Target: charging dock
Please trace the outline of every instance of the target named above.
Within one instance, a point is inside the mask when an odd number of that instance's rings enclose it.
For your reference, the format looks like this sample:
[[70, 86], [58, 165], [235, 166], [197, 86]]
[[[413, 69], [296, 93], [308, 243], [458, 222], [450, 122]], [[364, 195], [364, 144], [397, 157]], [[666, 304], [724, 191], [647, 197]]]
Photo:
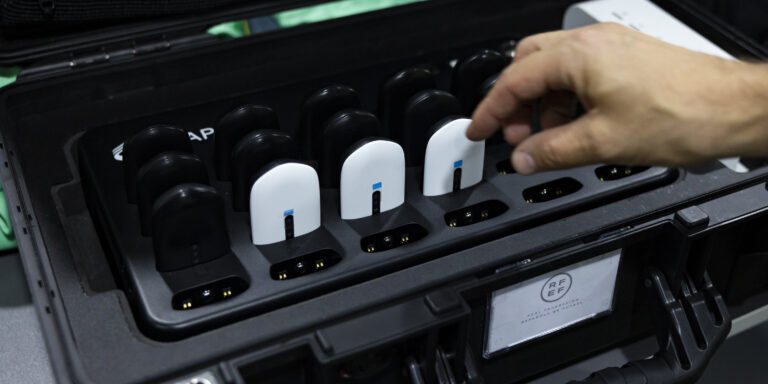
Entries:
[[327, 269], [335, 265], [342, 260], [338, 252], [331, 249], [324, 249], [281, 262], [270, 267], [270, 275], [273, 280], [286, 280], [291, 279], [309, 274]]
[[568, 177], [543, 184], [528, 188], [523, 191], [523, 196], [526, 202], [535, 204], [547, 202], [567, 196], [576, 192], [582, 189], [583, 185], [579, 182], [572, 178]]
[[413, 223], [368, 236], [363, 238], [360, 243], [363, 250], [368, 253], [373, 253], [386, 251], [418, 241], [427, 236], [428, 232], [425, 228], [417, 224]]
[[507, 205], [497, 200], [489, 200], [462, 209], [451, 211], [445, 215], [445, 221], [448, 226], [452, 228], [472, 225], [483, 221], [492, 219], [505, 213], [509, 208]]
[[[505, 143], [487, 143], [476, 162], [485, 165], [481, 172], [475, 172], [482, 180], [439, 196], [424, 196], [422, 160], [425, 159], [426, 136], [394, 141], [411, 151], [412, 162], [405, 167], [404, 203], [390, 210], [376, 209], [376, 181], [364, 183], [373, 203], [370, 216], [343, 221], [341, 216], [341, 191], [339, 185], [320, 186], [320, 227], [302, 236], [279, 236], [288, 240], [254, 246], [251, 219], [264, 209], [253, 212], [238, 204], [247, 189], [235, 193], [236, 185], [250, 185], [254, 170], [244, 169], [236, 178], [242, 182], [227, 181], [214, 176], [222, 158], [221, 147], [217, 156], [216, 140], [210, 140], [219, 133], [205, 127], [206, 137], [194, 133], [203, 132], [204, 127], [216, 126], [216, 119], [234, 105], [250, 105], [254, 100], [264, 100], [265, 105], [250, 108], [278, 113], [281, 131], [274, 133], [296, 138], [304, 150], [297, 155], [289, 148], [280, 156], [263, 156], [269, 158], [315, 159], [307, 165], [321, 168], [328, 159], [312, 156], [315, 152], [306, 140], [308, 135], [317, 136], [324, 116], [339, 105], [305, 104], [299, 95], [315, 95], [320, 84], [346, 84], [335, 88], [345, 109], [354, 103], [356, 108], [371, 112], [376, 107], [380, 81], [404, 69], [417, 68], [425, 59], [433, 62], [439, 68], [451, 68], [449, 60], [478, 50], [473, 45], [465, 53], [449, 52], [432, 58], [419, 57], [419, 64], [408, 60], [389, 62], [365, 70], [365, 77], [346, 73], [266, 87], [234, 99], [170, 110], [154, 115], [89, 129], [78, 139], [78, 162], [88, 207], [112, 259], [115, 259], [143, 332], [160, 340], [183, 338], [245, 317], [263, 313], [505, 236], [548, 220], [555, 220], [589, 206], [671, 182], [675, 173], [667, 168], [654, 167], [641, 172], [638, 168], [591, 166], [527, 176], [515, 173], [509, 161], [510, 147]], [[217, 227], [226, 232], [231, 252], [220, 258], [169, 272], [157, 271], [152, 238], [142, 235], [138, 205], [127, 201], [124, 164], [112, 149], [158, 121], [176, 124], [188, 132], [190, 147], [184, 153], [200, 161], [209, 177], [209, 186], [222, 200], [224, 224]], [[247, 132], [240, 141], [253, 138], [255, 144], [248, 146], [256, 158], [279, 145], [259, 140], [259, 134]], [[312, 106], [312, 133], [301, 132], [301, 106]], [[443, 89], [450, 84], [451, 70], [435, 72], [437, 83]], [[440, 100], [455, 100], [444, 90], [426, 92]], [[280, 210], [279, 227], [293, 219]], [[413, 119], [407, 121], [416, 126], [416, 120], [435, 125], [431, 119]], [[236, 275], [246, 286], [225, 280]], [[448, 102], [447, 111], [458, 109], [458, 103]], [[456, 170], [455, 158], [449, 164], [451, 177]], [[460, 165], [463, 173], [470, 173], [466, 160]], [[239, 127], [231, 128], [231, 139], [239, 135]], [[622, 175], [610, 182], [600, 181], [600, 175], [608, 181], [613, 174]], [[168, 166], [170, 174], [177, 172], [175, 163]], [[236, 168], [244, 158], [232, 158]]]
[[610, 165], [606, 165], [596, 169], [595, 174], [600, 181], [613, 181], [622, 179], [634, 175], [647, 171], [651, 167], [643, 166], [630, 166]]
[[248, 284], [242, 278], [236, 277], [229, 277], [211, 283], [185, 290], [174, 295], [172, 301], [172, 308], [178, 310], [188, 310], [226, 300], [238, 295], [248, 288]]

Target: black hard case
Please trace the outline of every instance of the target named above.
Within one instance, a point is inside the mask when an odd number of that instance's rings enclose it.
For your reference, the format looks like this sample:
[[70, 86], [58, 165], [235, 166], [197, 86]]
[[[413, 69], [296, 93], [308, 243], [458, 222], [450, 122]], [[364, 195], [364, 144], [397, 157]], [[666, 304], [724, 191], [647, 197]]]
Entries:
[[[17, 82], [1, 91], [0, 113], [2, 177], [26, 269], [57, 378], [63, 382], [172, 382], [205, 372], [225, 383], [319, 383], [356, 382], [339, 372], [363, 372], [357, 382], [396, 382], [406, 380], [408, 369], [417, 369], [428, 382], [445, 378], [435, 367], [442, 364], [462, 382], [522, 382], [597, 352], [651, 334], [652, 326], [648, 300], [642, 289], [645, 268], [659, 268], [675, 292], [689, 275], [700, 281], [710, 261], [731, 257], [727, 234], [728, 228], [765, 228], [768, 194], [764, 186], [768, 169], [759, 165], [742, 175], [714, 163], [691, 169], [674, 170], [664, 185], [588, 204], [567, 204], [545, 218], [487, 236], [477, 242], [365, 275], [249, 316], [241, 316], [180, 337], [159, 338], [140, 323], [130, 289], [102, 245], [83, 192], [75, 152], [82, 133], [93, 128], [123, 124], [149, 124], [159, 116], [174, 117], [174, 112], [199, 107], [220, 113], [254, 100], [252, 94], [300, 82], [319, 83], [393, 63], [408, 63], [450, 52], [460, 55], [490, 44], [559, 28], [569, 1], [432, 1], [225, 42], [215, 41], [203, 31], [213, 23], [270, 13], [312, 1], [265, 2], [199, 16], [107, 28], [94, 33], [15, 42], [0, 57], [2, 63], [28, 66]], [[616, 290], [617, 299], [612, 314], [544, 337], [489, 360], [481, 356], [488, 297], [492, 291], [618, 248], [625, 249]], [[727, 50], [740, 57], [762, 59], [766, 54], [756, 45], [686, 1], [660, 0], [658, 4]], [[691, 228], [682, 223], [674, 212], [695, 205], [708, 215], [708, 224]], [[363, 92], [363, 108], [375, 110], [375, 92]], [[759, 230], [753, 231], [751, 252], [764, 248]], [[733, 279], [727, 274], [714, 279], [724, 291]], [[211, 113], [202, 124], [213, 124], [218, 116]], [[763, 303], [753, 295], [752, 309]]]

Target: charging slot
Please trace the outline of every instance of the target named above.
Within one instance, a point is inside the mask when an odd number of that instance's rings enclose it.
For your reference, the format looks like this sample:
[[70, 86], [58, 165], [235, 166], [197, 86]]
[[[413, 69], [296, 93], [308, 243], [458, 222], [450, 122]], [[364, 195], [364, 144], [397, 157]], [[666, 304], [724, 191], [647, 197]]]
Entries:
[[632, 166], [610, 165], [606, 165], [598, 168], [595, 171], [597, 178], [602, 181], [613, 181], [622, 179], [634, 175], [647, 171], [651, 167], [645, 166]]
[[509, 158], [497, 162], [496, 166], [497, 172], [502, 175], [509, 175], [516, 174], [516, 172]]
[[365, 252], [370, 253], [382, 252], [415, 242], [427, 236], [428, 232], [425, 228], [418, 224], [412, 223], [372, 235], [364, 237], [361, 241], [361, 247]]
[[508, 210], [508, 206], [502, 202], [497, 200], [489, 200], [468, 207], [452, 211], [445, 215], [445, 222], [450, 227], [460, 227], [467, 226], [491, 219], [501, 215]]
[[174, 295], [172, 299], [172, 307], [177, 310], [188, 310], [228, 299], [241, 293], [247, 289], [248, 285], [242, 278], [236, 277], [229, 277], [207, 284], [203, 285], [180, 292]]
[[579, 182], [572, 178], [562, 178], [557, 180], [543, 184], [528, 188], [523, 191], [523, 197], [527, 203], [539, 203], [548, 202], [574, 193], [580, 190], [584, 186]]
[[290, 259], [273, 265], [270, 269], [270, 275], [273, 280], [286, 280], [306, 275], [330, 268], [336, 264], [341, 260], [341, 256], [335, 251], [331, 249], [323, 249], [318, 251]]

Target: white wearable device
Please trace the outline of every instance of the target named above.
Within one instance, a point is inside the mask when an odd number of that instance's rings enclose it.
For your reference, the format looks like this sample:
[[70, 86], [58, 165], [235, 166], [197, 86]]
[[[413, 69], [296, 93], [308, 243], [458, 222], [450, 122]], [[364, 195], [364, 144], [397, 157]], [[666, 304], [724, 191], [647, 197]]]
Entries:
[[340, 185], [340, 202], [341, 218], [346, 221], [370, 216], [396, 208], [404, 203], [405, 189], [405, 158], [403, 148], [398, 144], [388, 140], [377, 139], [362, 141], [352, 147], [342, 166]]
[[466, 137], [466, 131], [471, 123], [470, 119], [461, 118], [441, 123], [439, 127], [429, 140], [426, 149], [424, 166], [423, 191], [424, 196], [437, 196], [455, 192], [476, 185], [482, 180], [484, 163], [485, 141], [473, 142]]
[[254, 245], [266, 245], [279, 242], [307, 234], [319, 228], [321, 224], [321, 212], [319, 178], [315, 169], [305, 164], [290, 162], [277, 163], [264, 170], [261, 176], [257, 178], [251, 189], [250, 196], [250, 208], [252, 239]]

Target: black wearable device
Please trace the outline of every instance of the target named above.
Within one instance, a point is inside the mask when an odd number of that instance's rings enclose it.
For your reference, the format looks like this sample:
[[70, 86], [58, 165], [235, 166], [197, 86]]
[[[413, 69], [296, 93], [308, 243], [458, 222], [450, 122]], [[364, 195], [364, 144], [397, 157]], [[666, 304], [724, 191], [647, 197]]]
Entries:
[[323, 147], [323, 129], [326, 121], [332, 116], [338, 112], [345, 109], [360, 109], [360, 104], [359, 97], [356, 91], [348, 86], [338, 85], [331, 85], [317, 91], [306, 100], [302, 107], [300, 131], [297, 138], [303, 152], [307, 159], [317, 160]]
[[326, 121], [323, 136], [323, 146], [319, 163], [320, 183], [323, 188], [339, 188], [341, 168], [344, 160], [343, 154], [355, 143], [367, 137], [379, 136], [381, 128], [379, 121], [372, 113], [355, 109], [348, 109], [337, 113]]
[[129, 203], [135, 203], [137, 196], [137, 180], [139, 169], [149, 160], [160, 153], [168, 151], [175, 151], [193, 153], [192, 146], [187, 132], [179, 128], [165, 125], [154, 125], [136, 134], [125, 142], [123, 153], [123, 163], [127, 196]]
[[138, 204], [142, 235], [147, 236], [151, 235], [152, 208], [157, 197], [167, 190], [177, 185], [188, 183], [210, 184], [205, 165], [196, 155], [182, 152], [164, 152], [145, 163], [139, 170], [137, 184], [137, 204]]
[[382, 126], [384, 130], [383, 134], [397, 142], [401, 142], [403, 135], [403, 125], [404, 113], [408, 100], [416, 94], [422, 91], [437, 88], [437, 76], [434, 72], [426, 68], [410, 68], [398, 72], [388, 79], [381, 87], [379, 96], [378, 115], [381, 120]]
[[490, 77], [503, 71], [511, 62], [510, 58], [492, 50], [483, 50], [470, 57], [458, 63], [454, 70], [451, 88], [452, 93], [458, 98], [463, 108], [463, 113], [468, 116], [472, 114], [484, 95], [483, 83]]
[[230, 244], [226, 225], [224, 199], [213, 187], [201, 184], [189, 183], [175, 186], [160, 195], [154, 203], [152, 211], [152, 235], [155, 253], [157, 270], [161, 272], [179, 270], [219, 258], [230, 252]]
[[215, 166], [217, 177], [221, 180], [230, 180], [231, 174], [231, 164], [230, 164], [232, 149], [244, 136], [250, 132], [261, 129], [279, 130], [279, 123], [277, 114], [269, 107], [254, 105], [244, 105], [228, 113], [220, 119], [215, 129]]
[[256, 174], [266, 165], [278, 159], [297, 159], [299, 155], [298, 146], [291, 136], [285, 132], [273, 130], [257, 130], [246, 135], [237, 143], [232, 151], [232, 188], [234, 209], [238, 211], [247, 211], [249, 207], [249, 194]]
[[426, 145], [432, 129], [437, 123], [450, 116], [457, 116], [462, 115], [462, 109], [458, 100], [448, 92], [437, 90], [427, 90], [417, 94], [408, 101], [404, 115], [404, 134], [402, 143], [406, 158], [406, 166], [418, 166], [423, 164]]

